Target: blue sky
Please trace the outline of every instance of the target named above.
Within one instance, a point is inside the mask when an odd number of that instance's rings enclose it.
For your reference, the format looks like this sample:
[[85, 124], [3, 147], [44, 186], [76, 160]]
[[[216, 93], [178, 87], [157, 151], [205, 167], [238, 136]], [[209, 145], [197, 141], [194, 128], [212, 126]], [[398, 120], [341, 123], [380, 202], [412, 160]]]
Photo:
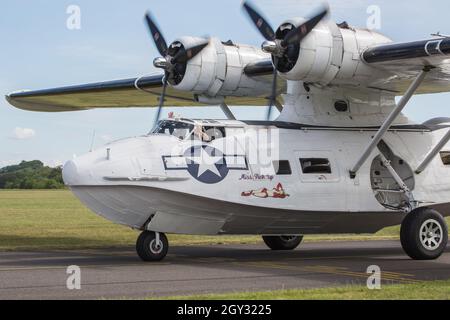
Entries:
[[[143, 21], [144, 12], [149, 9], [157, 19], [167, 41], [183, 35], [216, 36], [224, 40], [231, 39], [235, 42], [259, 45], [262, 40], [241, 12], [239, 0], [174, 0], [170, 1], [140, 0], [69, 0], [2, 0], [0, 14], [0, 36], [3, 45], [0, 51], [0, 95], [20, 89], [35, 89], [137, 76], [153, 73], [152, 61], [157, 55]], [[25, 160], [40, 159], [51, 165], [62, 163], [75, 155], [89, 151], [94, 130], [96, 131], [95, 146], [100, 145], [111, 139], [139, 135], [147, 132], [152, 124], [154, 109], [97, 110], [63, 114], [31, 113], [15, 109], [0, 99], [0, 166]], [[368, 16], [366, 10], [369, 5], [378, 5], [381, 9], [382, 32], [396, 41], [407, 41], [428, 38], [430, 33], [439, 31], [450, 34], [449, 4], [447, 0], [376, 1], [354, 0], [330, 1], [333, 19], [338, 22], [345, 20], [352, 25], [365, 27]], [[321, 2], [309, 0], [254, 0], [275, 27], [288, 17], [308, 15]], [[420, 122], [436, 116], [450, 116], [450, 94], [415, 96], [405, 112], [414, 120]], [[78, 5], [81, 9], [81, 30], [68, 30], [65, 25], [68, 16], [66, 12], [68, 5]], [[210, 118], [223, 116], [217, 108], [194, 108], [188, 111], [183, 108], [182, 115]], [[261, 119], [266, 112], [263, 108], [233, 108], [239, 118]]]

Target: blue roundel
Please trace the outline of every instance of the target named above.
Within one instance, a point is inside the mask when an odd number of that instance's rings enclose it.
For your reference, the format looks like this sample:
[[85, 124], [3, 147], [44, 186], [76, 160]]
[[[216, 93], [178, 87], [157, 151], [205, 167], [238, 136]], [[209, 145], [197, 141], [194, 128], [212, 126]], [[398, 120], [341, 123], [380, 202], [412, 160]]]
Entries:
[[184, 155], [186, 159], [187, 169], [191, 176], [202, 183], [211, 184], [219, 183], [226, 178], [229, 172], [229, 168], [227, 166], [225, 157], [221, 151], [212, 147], [205, 145], [198, 145], [187, 149]]

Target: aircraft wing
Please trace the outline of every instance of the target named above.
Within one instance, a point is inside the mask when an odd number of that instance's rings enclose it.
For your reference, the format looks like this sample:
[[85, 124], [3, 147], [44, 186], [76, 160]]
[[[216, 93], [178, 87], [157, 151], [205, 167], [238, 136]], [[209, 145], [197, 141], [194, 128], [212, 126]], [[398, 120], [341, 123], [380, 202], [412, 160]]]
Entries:
[[[31, 111], [54, 112], [74, 111], [101, 108], [151, 107], [158, 107], [162, 89], [163, 74], [144, 77], [110, 81], [35, 91], [25, 91], [12, 93], [6, 96], [7, 101], [12, 105], [18, 108]], [[165, 105], [178, 107], [201, 106], [206, 105], [198, 102], [195, 95], [191, 92], [181, 91], [169, 86], [167, 90]], [[245, 69], [244, 73], [251, 78], [266, 85], [271, 83], [273, 68], [270, 60], [249, 64]], [[271, 94], [269, 89], [266, 95], [252, 96], [250, 92], [248, 96], [227, 96], [224, 101], [229, 105], [264, 106], [268, 104], [268, 98]], [[285, 85], [280, 82], [282, 88], [281, 92], [285, 89]]]
[[367, 49], [362, 56], [364, 61], [369, 65], [377, 69], [382, 72], [372, 78], [368, 85], [371, 87], [391, 91], [400, 95], [404, 93], [413, 80], [424, 67], [429, 66], [433, 67], [416, 93], [418, 94], [450, 92], [450, 38], [438, 38], [434, 39], [403, 43], [397, 43], [382, 45]]

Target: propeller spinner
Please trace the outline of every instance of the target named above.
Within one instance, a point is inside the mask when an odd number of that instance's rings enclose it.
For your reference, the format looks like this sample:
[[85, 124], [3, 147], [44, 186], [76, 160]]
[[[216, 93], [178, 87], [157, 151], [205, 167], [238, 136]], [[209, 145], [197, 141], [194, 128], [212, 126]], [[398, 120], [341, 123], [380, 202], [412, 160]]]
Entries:
[[261, 34], [267, 40], [262, 43], [262, 50], [271, 54], [274, 66], [272, 91], [266, 120], [270, 120], [272, 108], [276, 104], [277, 88], [277, 81], [278, 71], [285, 72], [290, 71], [297, 61], [301, 42], [317, 25], [329, 12], [328, 5], [311, 18], [302, 24], [296, 27], [291, 25], [280, 29], [276, 33], [267, 21], [248, 1], [244, 1], [243, 8], [253, 23]]
[[174, 85], [178, 84], [182, 81], [188, 62], [200, 53], [209, 43], [209, 39], [202, 42], [187, 49], [181, 42], [177, 41], [168, 46], [167, 43], [151, 15], [148, 13], [144, 16], [156, 47], [161, 56], [154, 59], [153, 63], [154, 67], [159, 68], [164, 70], [165, 74], [163, 82], [163, 88], [157, 113], [155, 119], [155, 126], [159, 120], [164, 103], [167, 89], [169, 82]]

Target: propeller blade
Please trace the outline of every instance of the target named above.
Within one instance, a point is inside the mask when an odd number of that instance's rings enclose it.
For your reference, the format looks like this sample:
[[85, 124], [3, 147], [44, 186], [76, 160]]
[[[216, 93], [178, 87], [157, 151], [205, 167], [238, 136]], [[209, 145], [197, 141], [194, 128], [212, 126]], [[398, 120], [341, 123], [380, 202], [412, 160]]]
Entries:
[[243, 4], [243, 9], [244, 7], [245, 11], [249, 16], [259, 31], [263, 36], [266, 40], [271, 41], [275, 40], [276, 36], [274, 31], [270, 24], [265, 20], [259, 12], [246, 1]]
[[162, 34], [156, 25], [149, 12], [145, 15], [145, 19], [147, 23], [149, 29], [156, 46], [161, 56], [166, 56], [168, 47], [166, 42]]
[[181, 63], [186, 63], [200, 53], [203, 49], [209, 45], [209, 40], [206, 41], [200, 44], [194, 46], [185, 50], [181, 50], [174, 56], [172, 60], [172, 64]]
[[322, 10], [315, 16], [304, 23], [298, 27], [289, 32], [281, 43], [282, 47], [286, 47], [290, 44], [300, 43], [317, 25], [329, 12], [329, 8], [327, 7]]
[[169, 74], [166, 72], [163, 83], [163, 86], [162, 93], [160, 97], [160, 103], [158, 107], [156, 116], [155, 117], [154, 127], [156, 127], [157, 124], [160, 118], [160, 117], [165, 100], [166, 92], [168, 84], [168, 82]]
[[277, 90], [277, 82], [278, 72], [277, 68], [278, 64], [278, 58], [274, 56], [273, 60], [274, 68], [273, 76], [272, 89], [270, 100], [266, 117], [267, 122], [268, 121], [270, 121], [271, 117], [272, 109], [275, 104], [276, 104]]

